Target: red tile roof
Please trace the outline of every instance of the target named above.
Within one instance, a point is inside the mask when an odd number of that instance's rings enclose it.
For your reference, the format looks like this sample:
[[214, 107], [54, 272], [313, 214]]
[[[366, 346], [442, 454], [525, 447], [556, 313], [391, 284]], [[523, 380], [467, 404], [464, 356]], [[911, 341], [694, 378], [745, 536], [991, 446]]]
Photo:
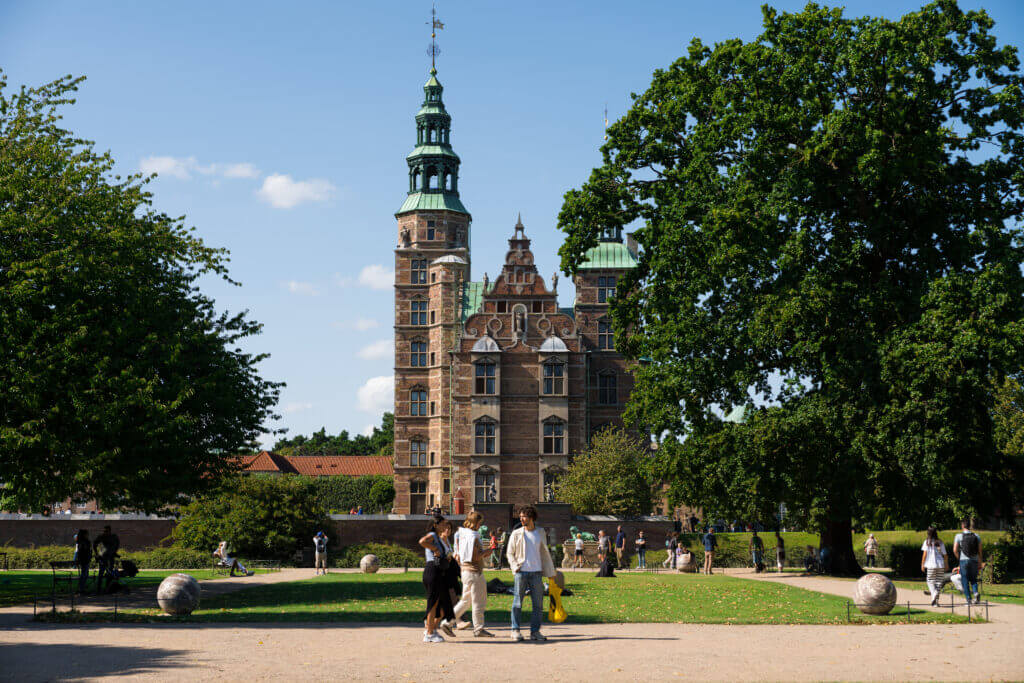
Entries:
[[295, 473], [310, 476], [323, 476], [340, 475], [344, 476], [389, 475], [394, 474], [391, 458], [386, 456], [285, 456], [270, 452], [264, 451], [256, 455], [242, 456], [243, 470], [250, 472], [273, 473]]

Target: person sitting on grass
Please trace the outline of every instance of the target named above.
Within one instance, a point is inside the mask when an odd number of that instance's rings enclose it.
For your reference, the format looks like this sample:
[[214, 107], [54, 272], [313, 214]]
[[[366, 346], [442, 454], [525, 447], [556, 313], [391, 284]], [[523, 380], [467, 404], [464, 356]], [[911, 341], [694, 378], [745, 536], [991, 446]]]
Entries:
[[244, 576], [250, 576], [254, 575], [254, 571], [248, 570], [236, 559], [231, 557], [227, 549], [228, 543], [226, 540], [222, 540], [217, 549], [214, 551], [213, 556], [219, 558], [219, 564], [229, 568], [229, 576], [236, 576], [236, 571], [241, 573]]

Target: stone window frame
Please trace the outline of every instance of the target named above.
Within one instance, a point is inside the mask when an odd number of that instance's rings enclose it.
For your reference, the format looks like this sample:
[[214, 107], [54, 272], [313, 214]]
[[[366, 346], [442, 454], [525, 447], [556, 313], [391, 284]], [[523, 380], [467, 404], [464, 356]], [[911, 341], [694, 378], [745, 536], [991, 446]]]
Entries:
[[409, 325], [414, 326], [427, 326], [427, 314], [429, 303], [427, 300], [417, 297], [409, 300]]
[[541, 485], [541, 498], [546, 502], [558, 502], [555, 497], [553, 488], [558, 479], [567, 474], [567, 470], [563, 467], [559, 465], [550, 465], [542, 470]]
[[[542, 362], [541, 373], [540, 393], [544, 396], [565, 396], [567, 387], [567, 361], [557, 358], [550, 358]], [[553, 371], [556, 366], [560, 369], [561, 375], [548, 375], [549, 368]], [[548, 390], [549, 382], [551, 387], [550, 391]]]
[[410, 260], [410, 284], [417, 285], [427, 284], [428, 259], [424, 258], [414, 258]]
[[415, 385], [409, 389], [408, 393], [409, 397], [409, 415], [413, 417], [427, 417], [427, 405], [429, 397], [429, 391], [428, 387], [421, 385]]
[[567, 421], [559, 417], [552, 416], [542, 421], [540, 430], [541, 434], [541, 453], [545, 455], [566, 455]]
[[427, 452], [428, 442], [422, 436], [415, 436], [409, 439], [409, 467], [427, 467]]
[[[492, 485], [495, 491], [494, 502], [498, 502], [500, 487], [500, 472], [494, 468], [488, 465], [482, 465], [473, 470], [473, 500], [475, 503], [486, 502], [493, 502], [489, 500], [490, 489]], [[482, 484], [477, 482], [479, 477], [484, 477]]]
[[615, 351], [615, 339], [611, 321], [607, 317], [598, 318], [597, 325], [597, 329], [598, 349], [604, 351]]
[[[483, 416], [473, 421], [473, 453], [477, 455], [499, 455], [500, 431], [500, 424], [493, 418], [489, 416]], [[486, 450], [489, 444], [491, 450]], [[489, 434], [486, 427], [490, 427]], [[481, 445], [484, 447], [481, 451]]]
[[[473, 394], [479, 396], [498, 396], [499, 378], [498, 368], [496, 362], [489, 358], [483, 358], [473, 361]], [[488, 375], [485, 368], [489, 368], [491, 372]], [[479, 391], [482, 385], [484, 391]], [[489, 385], [492, 391], [487, 391]], [[484, 374], [480, 374], [481, 370], [484, 370]]]
[[597, 303], [609, 303], [616, 293], [617, 281], [617, 276], [611, 275], [606, 276], [598, 276], [597, 281]]
[[[597, 372], [597, 383], [598, 393], [597, 404], [604, 406], [614, 406], [619, 404], [618, 379], [618, 373], [611, 369], [607, 369]], [[602, 386], [602, 382], [611, 385], [609, 386]]]
[[[421, 337], [416, 337], [410, 340], [409, 345], [410, 350], [409, 354], [409, 363], [410, 367], [427, 367], [427, 356], [429, 345], [428, 341]], [[417, 345], [422, 345], [422, 348], [417, 349]]]

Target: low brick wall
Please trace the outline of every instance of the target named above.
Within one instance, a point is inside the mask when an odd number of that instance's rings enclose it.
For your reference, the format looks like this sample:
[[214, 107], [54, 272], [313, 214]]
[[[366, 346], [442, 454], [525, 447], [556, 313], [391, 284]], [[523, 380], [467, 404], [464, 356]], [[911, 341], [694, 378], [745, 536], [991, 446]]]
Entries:
[[118, 514], [98, 515], [67, 515], [53, 516], [9, 514], [0, 514], [0, 546], [9, 545], [28, 548], [51, 545], [73, 545], [73, 538], [79, 529], [87, 529], [92, 539], [102, 533], [103, 526], [109, 524], [120, 539], [121, 547], [127, 550], [139, 550], [169, 544], [168, 538], [177, 523], [175, 519], [141, 515]]
[[[351, 545], [366, 543], [391, 543], [418, 552], [423, 552], [418, 542], [421, 537], [427, 533], [427, 528], [433, 517], [426, 515], [389, 515], [330, 515], [334, 526], [332, 535], [331, 530], [324, 531], [330, 538], [330, 546], [335, 549]], [[457, 528], [466, 519], [464, 515], [447, 516]]]

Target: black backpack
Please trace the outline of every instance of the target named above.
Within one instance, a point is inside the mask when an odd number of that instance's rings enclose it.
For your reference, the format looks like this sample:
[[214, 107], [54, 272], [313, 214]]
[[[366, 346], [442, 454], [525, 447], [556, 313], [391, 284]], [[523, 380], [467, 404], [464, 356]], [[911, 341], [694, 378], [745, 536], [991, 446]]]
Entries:
[[960, 543], [960, 549], [963, 554], [969, 557], [977, 557], [979, 553], [980, 538], [972, 532], [967, 532], [962, 535]]

